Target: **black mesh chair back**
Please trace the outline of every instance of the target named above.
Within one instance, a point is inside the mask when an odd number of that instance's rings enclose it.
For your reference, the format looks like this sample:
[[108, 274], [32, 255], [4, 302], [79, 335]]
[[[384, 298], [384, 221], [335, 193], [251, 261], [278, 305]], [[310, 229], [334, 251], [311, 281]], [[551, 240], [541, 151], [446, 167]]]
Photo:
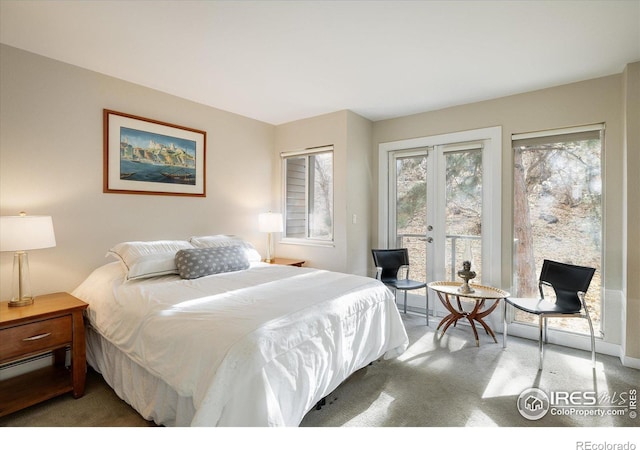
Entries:
[[398, 249], [373, 249], [372, 254], [375, 266], [382, 269], [380, 280], [384, 283], [393, 282], [397, 281], [398, 273], [401, 266], [405, 265], [409, 265], [408, 249], [404, 248]]
[[[594, 268], [572, 265], [549, 260], [544, 260], [539, 280], [541, 284], [546, 284], [552, 286], [556, 294], [556, 305], [558, 310], [562, 310], [568, 313], [573, 312], [579, 312], [583, 306], [577, 292], [582, 292], [586, 293], [595, 272]], [[541, 290], [541, 297], [545, 297], [544, 296]]]
[[[404, 313], [407, 313], [407, 291], [425, 288], [426, 316], [427, 327], [429, 324], [429, 309], [428, 294], [426, 288], [426, 282], [413, 280], [409, 278], [409, 254], [407, 248], [398, 248], [396, 249], [372, 249], [373, 260], [377, 270], [376, 277], [378, 279], [393, 290], [395, 294], [399, 290], [404, 292]], [[399, 271], [403, 266], [407, 269], [399, 279]]]

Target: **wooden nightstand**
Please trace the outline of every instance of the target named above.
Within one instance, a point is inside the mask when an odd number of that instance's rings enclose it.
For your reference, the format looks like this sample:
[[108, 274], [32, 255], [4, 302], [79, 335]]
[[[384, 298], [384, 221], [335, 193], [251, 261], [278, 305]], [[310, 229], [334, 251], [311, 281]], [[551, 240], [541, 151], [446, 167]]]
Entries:
[[[6, 301], [0, 303], [0, 367], [5, 364], [52, 351], [54, 358], [54, 365], [0, 381], [0, 417], [67, 392], [72, 392], [76, 399], [84, 394], [86, 374], [86, 362], [83, 312], [88, 305], [67, 293], [56, 293], [37, 297], [33, 305], [18, 307], [9, 307]], [[66, 347], [71, 348], [71, 368], [65, 368]]]
[[306, 260], [292, 259], [275, 257], [270, 263], [275, 264], [293, 266], [302, 267]]

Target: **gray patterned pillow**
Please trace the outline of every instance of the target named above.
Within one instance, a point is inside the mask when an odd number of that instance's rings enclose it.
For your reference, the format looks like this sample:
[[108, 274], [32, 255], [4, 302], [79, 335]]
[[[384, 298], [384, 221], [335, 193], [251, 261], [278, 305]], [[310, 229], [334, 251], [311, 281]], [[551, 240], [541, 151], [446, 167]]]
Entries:
[[176, 254], [175, 260], [179, 275], [184, 279], [193, 279], [217, 273], [245, 270], [250, 266], [245, 250], [239, 246], [228, 246], [224, 247], [217, 247], [190, 249], [179, 250]]

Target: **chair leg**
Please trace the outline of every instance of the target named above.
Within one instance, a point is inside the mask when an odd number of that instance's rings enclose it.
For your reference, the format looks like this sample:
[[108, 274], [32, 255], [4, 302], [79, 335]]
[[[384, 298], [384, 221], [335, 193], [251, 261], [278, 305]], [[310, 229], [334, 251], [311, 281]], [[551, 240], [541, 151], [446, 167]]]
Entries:
[[587, 310], [586, 317], [588, 321], [590, 332], [591, 347], [592, 359], [592, 367], [594, 368], [596, 367], [595, 350], [595, 339], [593, 327], [588, 311]]
[[426, 319], [426, 326], [429, 326], [429, 302], [428, 291], [425, 287], [426, 310], [426, 315], [425, 313]]
[[503, 348], [506, 348], [507, 344], [507, 302], [503, 300]]
[[544, 353], [543, 338], [543, 328], [544, 317], [541, 315], [539, 318], [539, 370], [542, 370], [543, 364]]
[[547, 344], [548, 342], [548, 318], [546, 317], [544, 317], [544, 343]]
[[407, 311], [407, 290], [404, 290], [404, 312], [406, 315]]

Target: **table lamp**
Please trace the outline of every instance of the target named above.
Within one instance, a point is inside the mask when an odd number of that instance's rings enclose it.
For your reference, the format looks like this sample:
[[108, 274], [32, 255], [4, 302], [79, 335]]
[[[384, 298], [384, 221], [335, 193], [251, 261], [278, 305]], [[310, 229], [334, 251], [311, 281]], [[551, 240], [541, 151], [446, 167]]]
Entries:
[[259, 232], [267, 232], [267, 254], [265, 262], [271, 263], [273, 260], [273, 243], [271, 235], [275, 232], [283, 232], [283, 225], [282, 214], [269, 212], [270, 213], [265, 213], [259, 214]]
[[33, 297], [31, 291], [27, 250], [31, 250], [54, 247], [56, 244], [53, 225], [51, 216], [29, 216], [22, 212], [17, 216], [0, 216], [0, 251], [14, 251], [13, 268], [12, 298], [9, 302], [9, 306], [24, 306], [33, 304]]

